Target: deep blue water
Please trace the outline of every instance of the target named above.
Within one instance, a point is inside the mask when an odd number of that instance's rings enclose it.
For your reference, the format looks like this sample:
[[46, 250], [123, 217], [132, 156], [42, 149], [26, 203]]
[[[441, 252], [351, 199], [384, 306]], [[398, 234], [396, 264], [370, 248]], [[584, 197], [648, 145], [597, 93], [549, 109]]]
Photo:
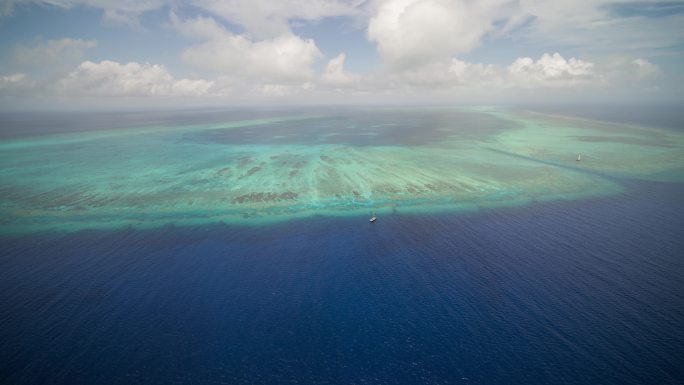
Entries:
[[47, 234], [1, 239], [0, 260], [0, 384], [215, 384], [443, 384], [674, 384], [684, 382], [684, 185], [626, 181], [627, 194], [589, 201], [542, 203], [518, 209], [502, 209], [464, 215], [411, 216], [399, 214], [381, 217], [374, 226], [364, 218], [318, 218], [257, 228], [216, 225], [192, 228], [168, 227], [156, 230], [84, 231], [69, 235]]

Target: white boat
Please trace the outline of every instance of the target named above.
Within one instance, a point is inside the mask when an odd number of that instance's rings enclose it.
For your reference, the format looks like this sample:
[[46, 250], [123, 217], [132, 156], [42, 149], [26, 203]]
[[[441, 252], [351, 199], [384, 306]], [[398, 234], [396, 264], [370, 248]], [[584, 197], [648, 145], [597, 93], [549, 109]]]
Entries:
[[578, 161], [581, 161], [581, 154], [578, 154], [576, 160], [576, 161], [580, 162]]
[[374, 212], [373, 213], [373, 214], [371, 218], [370, 217], [369, 222], [373, 223], [373, 221], [374, 223], [377, 219]]

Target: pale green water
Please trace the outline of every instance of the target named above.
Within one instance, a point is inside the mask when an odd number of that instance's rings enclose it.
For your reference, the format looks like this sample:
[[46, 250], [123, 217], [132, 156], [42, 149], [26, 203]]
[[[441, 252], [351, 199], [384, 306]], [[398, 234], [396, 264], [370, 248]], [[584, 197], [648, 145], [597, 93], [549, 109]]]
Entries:
[[[368, 215], [372, 213], [465, 211], [526, 204], [534, 201], [583, 198], [618, 193], [623, 190], [611, 176], [670, 181], [684, 181], [684, 136], [676, 132], [536, 114], [482, 108], [476, 109], [353, 110], [335, 114], [287, 115], [271, 118], [172, 127], [156, 126], [24, 137], [0, 142], [0, 197], [1, 231], [76, 230], [85, 228], [152, 227], [168, 224], [186, 225], [219, 222], [253, 225], [315, 215]], [[575, 162], [576, 153], [582, 153], [582, 162]]]

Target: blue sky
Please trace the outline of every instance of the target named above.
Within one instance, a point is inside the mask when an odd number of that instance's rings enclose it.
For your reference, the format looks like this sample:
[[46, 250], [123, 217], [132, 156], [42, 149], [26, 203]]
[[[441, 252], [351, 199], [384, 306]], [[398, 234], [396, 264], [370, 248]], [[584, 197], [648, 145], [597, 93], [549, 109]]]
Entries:
[[70, 107], [278, 104], [448, 103], [579, 102], [681, 102], [682, 92], [684, 57], [684, 2], [579, 0], [575, 1], [509, 0], [248, 0], [117, 0], [0, 0], [0, 96], [4, 109]]

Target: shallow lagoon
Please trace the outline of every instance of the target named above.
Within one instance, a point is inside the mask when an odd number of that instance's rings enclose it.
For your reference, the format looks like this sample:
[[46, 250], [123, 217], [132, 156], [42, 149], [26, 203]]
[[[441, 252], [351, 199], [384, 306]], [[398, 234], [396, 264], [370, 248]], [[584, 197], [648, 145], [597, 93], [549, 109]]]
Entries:
[[[188, 225], [223, 222], [253, 225], [315, 215], [360, 216], [371, 214], [478, 210], [484, 208], [522, 205], [537, 201], [577, 199], [608, 195], [623, 191], [618, 177], [665, 181], [684, 181], [684, 134], [672, 131], [543, 114], [529, 111], [486, 108], [377, 108], [306, 111], [232, 112], [175, 119], [169, 114], [139, 122], [129, 117], [108, 116], [110, 128], [100, 121], [96, 130], [88, 130], [88, 119], [73, 125], [81, 128], [72, 132], [66, 118], [62, 132], [52, 131], [47, 118], [35, 124], [29, 135], [21, 135], [11, 122], [3, 122], [5, 134], [0, 146], [0, 160], [2, 232], [7, 233], [46, 230], [77, 230], [87, 228], [156, 227], [170, 223]], [[582, 162], [574, 159], [581, 152]]]

